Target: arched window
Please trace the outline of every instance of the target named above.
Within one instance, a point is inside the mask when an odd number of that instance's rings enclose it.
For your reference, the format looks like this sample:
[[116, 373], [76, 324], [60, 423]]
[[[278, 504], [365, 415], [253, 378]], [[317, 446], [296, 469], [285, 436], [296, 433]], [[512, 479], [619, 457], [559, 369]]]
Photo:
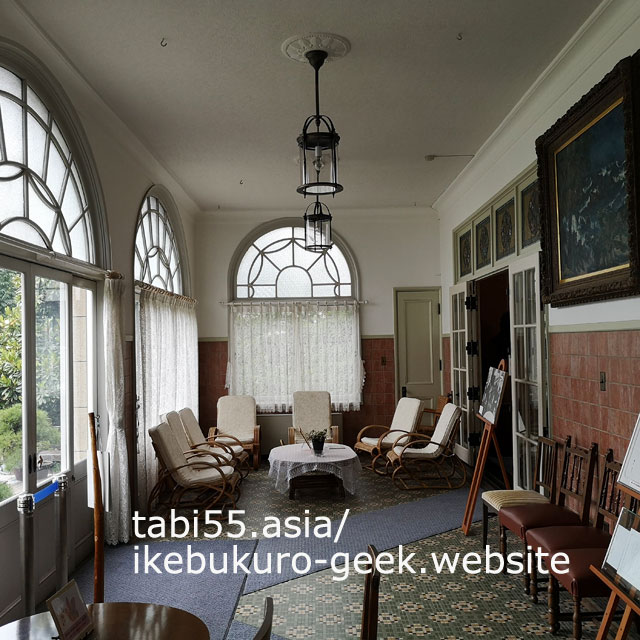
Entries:
[[100, 199], [88, 148], [64, 98], [57, 95], [36, 63], [20, 51], [20, 60], [14, 47], [3, 40], [0, 49], [0, 234], [77, 260], [102, 266], [103, 247], [96, 248], [96, 228], [104, 232]]
[[135, 279], [140, 281], [177, 294], [183, 294], [183, 273], [178, 242], [167, 209], [161, 200], [152, 189], [145, 197], [140, 211], [136, 230], [135, 249]]
[[240, 259], [236, 260], [237, 266], [234, 277], [235, 289], [234, 294], [237, 299], [274, 298], [350, 298], [354, 292], [354, 265], [342, 242], [338, 240], [330, 250], [320, 253], [305, 251], [304, 227], [285, 223], [262, 233], [258, 230], [257, 237], [249, 242]]
[[231, 264], [230, 277], [231, 297], [236, 298], [230, 305], [229, 359], [227, 380], [230, 395], [253, 395], [261, 411], [285, 411], [290, 410], [294, 391], [329, 390], [334, 410], [345, 411], [360, 408], [363, 377], [359, 325], [357, 274], [355, 263], [348, 248], [334, 232], [334, 247], [320, 254], [305, 250], [303, 228], [298, 220], [280, 219], [259, 227], [240, 245]]

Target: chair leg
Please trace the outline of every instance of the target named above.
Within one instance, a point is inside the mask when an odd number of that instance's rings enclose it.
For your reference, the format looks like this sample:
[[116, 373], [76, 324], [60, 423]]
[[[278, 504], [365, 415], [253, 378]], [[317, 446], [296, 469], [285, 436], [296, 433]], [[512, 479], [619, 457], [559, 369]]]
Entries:
[[484, 551], [487, 547], [488, 535], [488, 517], [489, 513], [488, 506], [483, 502], [482, 517], [482, 547]]
[[573, 610], [573, 636], [574, 640], [580, 640], [582, 636], [581, 611], [581, 598], [578, 596], [573, 596], [574, 609]]
[[[524, 578], [524, 588], [527, 595], [531, 595], [531, 577], [530, 573], [526, 569], [525, 565]], [[526, 541], [524, 541], [523, 557], [526, 564], [527, 558], [527, 553], [528, 551]]]
[[254, 446], [253, 451], [253, 470], [258, 470], [260, 463], [260, 451], [259, 446]]
[[559, 586], [556, 578], [551, 574], [549, 574], [548, 589], [548, 615], [549, 629], [552, 634], [558, 633], [559, 625], [559, 614], [558, 605], [559, 607], [558, 592]]
[[503, 570], [506, 574], [507, 558], [507, 528], [501, 524], [499, 525], [500, 543], [500, 552], [502, 556], [504, 569]]
[[530, 593], [532, 601], [536, 604], [538, 603], [538, 583], [537, 560], [537, 556], [535, 556], [532, 563], [532, 568], [530, 576]]

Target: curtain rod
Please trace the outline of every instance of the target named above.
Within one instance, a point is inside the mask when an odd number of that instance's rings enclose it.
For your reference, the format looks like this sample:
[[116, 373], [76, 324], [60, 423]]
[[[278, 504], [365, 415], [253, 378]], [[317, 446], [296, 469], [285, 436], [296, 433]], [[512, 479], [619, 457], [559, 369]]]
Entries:
[[295, 300], [278, 300], [258, 299], [252, 298], [243, 302], [239, 301], [233, 301], [229, 302], [225, 301], [219, 301], [219, 304], [226, 306], [239, 306], [263, 304], [270, 304], [283, 305], [290, 304], [311, 303], [321, 305], [364, 305], [368, 304], [368, 300], [329, 300], [325, 299]]
[[197, 300], [193, 298], [179, 294], [176, 294], [171, 292], [140, 281], [135, 279], [135, 284], [136, 288], [164, 295], [180, 300], [194, 304], [197, 304]]

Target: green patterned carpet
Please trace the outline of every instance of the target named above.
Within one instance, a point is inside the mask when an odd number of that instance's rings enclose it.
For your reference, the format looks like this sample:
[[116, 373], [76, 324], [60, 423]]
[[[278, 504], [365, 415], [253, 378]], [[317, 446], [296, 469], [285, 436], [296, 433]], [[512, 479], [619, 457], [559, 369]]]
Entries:
[[[387, 640], [422, 638], [470, 638], [478, 636], [509, 639], [540, 637], [545, 638], [571, 637], [571, 622], [562, 622], [560, 632], [554, 636], [547, 631], [545, 594], [537, 606], [524, 594], [521, 576], [497, 575], [468, 575], [459, 569], [453, 574], [436, 574], [431, 563], [424, 561], [431, 553], [481, 551], [480, 523], [474, 525], [469, 538], [455, 530], [405, 546], [405, 552], [416, 552], [415, 565], [430, 567], [426, 574], [395, 574], [381, 576], [378, 637]], [[334, 581], [331, 569], [306, 576], [241, 597], [235, 615], [235, 621], [257, 626], [262, 617], [265, 595], [274, 598], [274, 633], [285, 638], [345, 639], [359, 637], [362, 607], [363, 576], [352, 575], [343, 582]], [[363, 470], [359, 495], [340, 501], [335, 496], [313, 493], [293, 501], [275, 492], [271, 479], [267, 478], [268, 467], [264, 466], [245, 480], [239, 508], [246, 509], [245, 522], [249, 531], [256, 530], [265, 515], [285, 516], [302, 515], [307, 508], [311, 514], [339, 518], [347, 506], [356, 514], [426, 497], [437, 492], [403, 492], [395, 489], [388, 479]], [[583, 639], [595, 638], [597, 626], [596, 622], [584, 622]], [[569, 597], [563, 591], [561, 599], [562, 611], [570, 611]], [[604, 603], [585, 600], [585, 608], [604, 609]], [[490, 523], [490, 542], [496, 543], [496, 521]], [[518, 548], [513, 538], [511, 548]]]

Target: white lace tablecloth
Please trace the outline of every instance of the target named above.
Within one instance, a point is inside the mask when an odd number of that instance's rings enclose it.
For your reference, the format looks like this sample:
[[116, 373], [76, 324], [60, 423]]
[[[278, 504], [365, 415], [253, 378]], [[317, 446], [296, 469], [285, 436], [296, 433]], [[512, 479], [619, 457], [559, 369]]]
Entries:
[[282, 493], [287, 493], [291, 479], [312, 472], [320, 472], [333, 474], [341, 479], [345, 490], [355, 495], [361, 470], [361, 464], [354, 450], [345, 445], [339, 445], [325, 444], [323, 454], [318, 456], [305, 444], [293, 444], [276, 447], [271, 450], [269, 457], [270, 467], [269, 476], [275, 479], [275, 488]]

